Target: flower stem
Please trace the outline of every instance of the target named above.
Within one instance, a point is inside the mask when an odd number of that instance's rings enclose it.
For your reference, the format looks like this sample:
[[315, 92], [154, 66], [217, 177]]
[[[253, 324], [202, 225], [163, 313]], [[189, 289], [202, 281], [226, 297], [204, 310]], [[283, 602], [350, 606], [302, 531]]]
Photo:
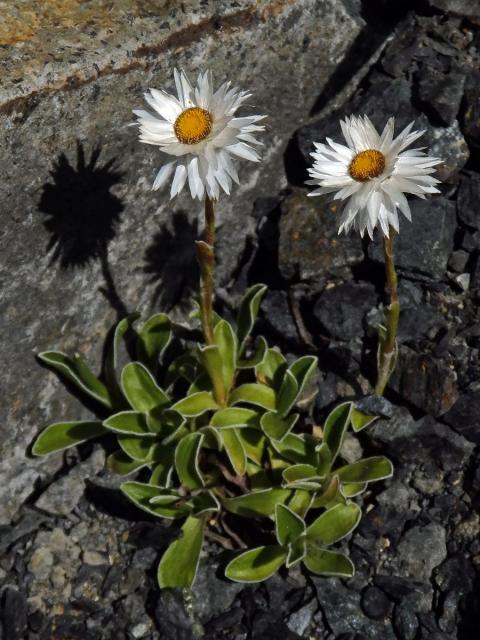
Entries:
[[380, 332], [380, 341], [377, 359], [378, 374], [375, 392], [378, 395], [382, 395], [393, 371], [395, 366], [396, 350], [396, 340], [399, 322], [400, 308], [397, 289], [397, 275], [394, 262], [393, 245], [395, 234], [395, 230], [390, 226], [389, 238], [384, 237], [384, 245], [385, 267], [387, 285], [390, 301], [385, 313], [385, 332]]
[[197, 259], [200, 267], [200, 308], [201, 320], [203, 331], [207, 344], [213, 344], [214, 340], [213, 327], [213, 303], [214, 281], [214, 260], [215, 224], [214, 201], [205, 195], [205, 222], [204, 239], [196, 242]]

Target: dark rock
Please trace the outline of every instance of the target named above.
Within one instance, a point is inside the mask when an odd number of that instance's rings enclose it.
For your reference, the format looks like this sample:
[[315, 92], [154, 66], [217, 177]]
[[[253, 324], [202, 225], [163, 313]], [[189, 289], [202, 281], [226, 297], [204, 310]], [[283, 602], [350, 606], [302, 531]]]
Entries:
[[436, 166], [435, 177], [439, 179], [442, 183], [451, 183], [455, 184], [458, 180], [458, 175], [468, 161], [470, 154], [469, 148], [466, 142], [457, 120], [449, 127], [438, 127], [432, 126], [427, 118], [423, 114], [416, 121], [415, 126], [419, 129], [427, 131], [419, 141], [428, 148], [428, 155], [441, 158], [442, 162]]
[[363, 332], [362, 321], [368, 311], [376, 305], [377, 299], [374, 286], [366, 283], [357, 284], [348, 282], [325, 290], [316, 301], [313, 312], [315, 317], [326, 331], [332, 336], [346, 341], [361, 336]]
[[460, 249], [451, 253], [448, 263], [448, 268], [453, 271], [457, 273], [464, 273], [466, 268], [467, 263], [469, 259], [469, 253], [461, 249]]
[[377, 540], [382, 537], [387, 537], [394, 546], [400, 538], [405, 527], [405, 523], [415, 518], [420, 510], [418, 503], [418, 496], [416, 492], [395, 476], [391, 486], [377, 495], [377, 505], [362, 518], [358, 530], [365, 538]]
[[479, 419], [480, 413], [480, 390], [472, 390], [466, 392], [461, 395], [453, 406], [443, 417], [444, 421], [451, 426], [463, 436], [472, 442], [480, 445], [480, 423]]
[[457, 214], [460, 220], [467, 226], [479, 230], [480, 228], [480, 175], [473, 172], [467, 172], [462, 178], [457, 195]]
[[2, 640], [24, 640], [27, 624], [27, 604], [25, 595], [18, 590], [12, 587], [7, 587], [3, 593], [1, 605], [1, 617], [3, 629]]
[[406, 409], [396, 409], [394, 417], [388, 420], [378, 420], [368, 429], [365, 435], [382, 448], [392, 459], [407, 463], [425, 465], [428, 461], [437, 469], [447, 472], [464, 469], [467, 465], [474, 448], [473, 444], [450, 429], [447, 425], [437, 422], [430, 415], [415, 422]]
[[251, 638], [254, 640], [276, 640], [281, 637], [284, 640], [301, 640], [301, 636], [291, 631], [285, 623], [279, 620], [275, 612], [259, 611], [255, 616], [253, 621]]
[[362, 594], [361, 605], [363, 610], [367, 616], [373, 619], [378, 620], [385, 618], [388, 616], [391, 610], [391, 603], [384, 593], [379, 588], [371, 586], [365, 589]]
[[449, 12], [463, 16], [476, 17], [480, 16], [480, 6], [470, 0], [428, 0], [429, 4], [434, 8]]
[[299, 338], [297, 329], [290, 308], [290, 304], [288, 294], [282, 290], [275, 290], [269, 289], [266, 294], [262, 302], [260, 316], [261, 318], [276, 335], [287, 341], [294, 342], [298, 342]]
[[394, 628], [400, 640], [415, 640], [419, 625], [418, 619], [414, 612], [410, 608], [397, 605], [394, 610], [393, 621]]
[[[454, 245], [454, 232], [456, 228], [455, 204], [441, 197], [436, 197], [428, 200], [412, 199], [410, 203], [412, 214], [412, 223], [402, 220], [400, 233], [395, 241], [394, 250], [397, 269], [413, 277], [437, 279], [441, 279], [446, 270], [448, 259]], [[371, 243], [368, 250], [369, 256], [375, 261], [383, 264], [384, 260], [381, 238], [377, 237], [375, 242]]]
[[287, 624], [288, 628], [302, 638], [304, 638], [312, 622], [312, 618], [318, 607], [318, 603], [315, 598], [295, 611], [288, 617]]
[[363, 615], [360, 605], [361, 595], [348, 589], [337, 579], [332, 578], [324, 579], [313, 576], [313, 581], [317, 588], [317, 597], [319, 601], [329, 628], [333, 631], [334, 637], [338, 637], [342, 634], [352, 634], [352, 638], [357, 634], [370, 640], [393, 640], [395, 636], [389, 623], [374, 620]]
[[451, 408], [458, 398], [457, 379], [455, 371], [445, 363], [429, 354], [419, 354], [405, 346], [401, 346], [397, 366], [389, 382], [390, 386], [409, 402], [427, 413], [436, 417], [441, 416]]
[[365, 413], [371, 415], [373, 415], [385, 418], [392, 418], [394, 409], [393, 406], [387, 399], [382, 396], [371, 395], [360, 399], [360, 400], [355, 403], [356, 408]]
[[468, 142], [473, 145], [476, 149], [480, 149], [480, 71], [474, 69], [467, 77], [465, 85], [463, 119], [463, 131]]
[[420, 100], [426, 104], [428, 109], [441, 124], [448, 126], [452, 125], [458, 113], [463, 94], [463, 90], [465, 81], [465, 74], [455, 71], [447, 73], [443, 73], [439, 70], [428, 65], [422, 65], [419, 72], [418, 93]]
[[432, 522], [424, 526], [416, 526], [409, 529], [400, 542], [396, 550], [396, 556], [393, 562], [403, 576], [409, 577], [426, 581], [430, 579], [433, 569], [441, 564], [445, 559], [447, 555], [446, 542], [446, 532], [444, 527], [437, 523]]
[[424, 612], [429, 611], [431, 607], [433, 590], [430, 584], [396, 575], [376, 574], [373, 579], [375, 584], [386, 593], [393, 602], [399, 603], [415, 612]]
[[166, 589], [160, 591], [157, 605], [154, 614], [158, 629], [160, 632], [162, 639], [169, 640], [194, 640], [195, 634], [192, 623], [186, 610], [185, 603], [180, 589]]
[[219, 559], [209, 557], [202, 560], [199, 566], [195, 583], [195, 589], [193, 597], [193, 609], [197, 618], [203, 623], [213, 617], [230, 608], [236, 596], [243, 588], [243, 584], [217, 578], [217, 574], [223, 575], [223, 571], [219, 571]]
[[357, 234], [338, 236], [339, 203], [331, 203], [329, 198], [319, 197], [307, 198], [304, 190], [300, 192], [294, 192], [282, 202], [279, 226], [279, 237], [278, 256], [280, 273], [288, 282], [295, 281], [324, 282], [329, 275], [345, 271], [346, 266], [357, 264], [363, 260], [363, 253], [361, 241]]
[[426, 338], [434, 341], [439, 331], [443, 330], [446, 326], [446, 320], [438, 311], [429, 306], [424, 304], [414, 308], [407, 306], [401, 308], [401, 312], [397, 339], [401, 342], [414, 342]]
[[436, 584], [445, 596], [442, 603], [442, 611], [438, 621], [441, 630], [452, 633], [457, 626], [462, 601], [466, 595], [473, 591], [476, 573], [472, 563], [465, 556], [457, 555], [447, 559], [434, 573], [434, 579]]

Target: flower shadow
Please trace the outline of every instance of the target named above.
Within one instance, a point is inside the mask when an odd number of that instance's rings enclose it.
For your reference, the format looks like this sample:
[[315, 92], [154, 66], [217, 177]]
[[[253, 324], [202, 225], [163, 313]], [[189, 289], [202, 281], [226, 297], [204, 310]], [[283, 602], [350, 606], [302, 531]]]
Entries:
[[116, 289], [108, 258], [108, 248], [116, 233], [124, 206], [121, 200], [111, 192], [111, 188], [120, 182], [123, 174], [115, 167], [116, 160], [113, 158], [100, 165], [101, 147], [94, 148], [89, 159], [86, 158], [83, 145], [77, 140], [77, 149], [76, 166], [72, 165], [64, 153], [59, 156], [51, 172], [51, 181], [44, 185], [38, 208], [45, 216], [43, 224], [50, 235], [47, 250], [51, 255], [51, 264], [56, 263], [63, 269], [74, 269], [83, 268], [96, 259], [100, 262], [105, 285], [100, 290], [115, 310], [119, 318], [125, 316], [128, 312]]
[[149, 282], [157, 284], [154, 291], [154, 303], [159, 305], [164, 311], [169, 311], [177, 304], [182, 311], [190, 308], [190, 298], [197, 286], [199, 275], [195, 252], [195, 242], [198, 238], [198, 225], [196, 220], [192, 222], [184, 211], [178, 211], [172, 217], [171, 225], [162, 227], [154, 236], [152, 243], [146, 250], [144, 272], [151, 276]]

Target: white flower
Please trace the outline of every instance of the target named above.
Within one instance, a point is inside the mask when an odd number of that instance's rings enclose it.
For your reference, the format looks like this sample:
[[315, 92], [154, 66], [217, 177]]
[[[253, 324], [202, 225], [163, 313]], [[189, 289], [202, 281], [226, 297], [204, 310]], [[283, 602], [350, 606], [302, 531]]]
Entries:
[[381, 135], [377, 131], [367, 116], [359, 117], [351, 116], [340, 122], [343, 135], [348, 146], [336, 143], [326, 137], [327, 144], [314, 143], [316, 151], [311, 154], [314, 159], [313, 167], [308, 170], [311, 179], [306, 182], [320, 187], [308, 194], [312, 196], [335, 192], [334, 199], [346, 201], [340, 220], [339, 233], [349, 231], [352, 227], [359, 230], [362, 238], [366, 229], [371, 239], [375, 228], [379, 225], [384, 236], [389, 237], [389, 225], [399, 232], [398, 208], [410, 222], [411, 214], [405, 193], [413, 194], [424, 199], [427, 193], [439, 193], [435, 185], [440, 181], [431, 176], [440, 159], [427, 156], [420, 148], [403, 151], [426, 131], [412, 131], [413, 121], [394, 139], [394, 117], [389, 119]]
[[232, 87], [230, 82], [224, 83], [217, 91], [213, 90], [211, 72], [199, 74], [196, 86], [192, 86], [184, 72], [174, 69], [174, 78], [178, 97], [156, 89], [150, 89], [144, 96], [155, 114], [142, 110], [134, 110], [140, 130], [140, 141], [159, 146], [162, 151], [177, 158], [161, 167], [151, 188], [155, 190], [163, 186], [173, 174], [170, 193], [172, 198], [182, 191], [187, 178], [192, 198], [203, 198], [205, 191], [211, 199], [217, 199], [221, 189], [229, 195], [233, 182], [239, 183], [233, 155], [256, 162], [260, 159], [258, 153], [251, 145], [262, 144], [254, 138], [254, 133], [264, 130], [264, 126], [254, 124], [266, 116], [255, 115], [244, 117], [234, 117], [235, 112], [251, 94]]

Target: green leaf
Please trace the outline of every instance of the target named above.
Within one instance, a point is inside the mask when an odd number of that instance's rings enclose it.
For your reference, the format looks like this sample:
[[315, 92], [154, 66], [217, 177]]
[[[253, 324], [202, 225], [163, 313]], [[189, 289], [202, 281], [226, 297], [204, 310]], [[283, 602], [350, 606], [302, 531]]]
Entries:
[[181, 415], [174, 411], [158, 406], [147, 412], [146, 419], [149, 430], [157, 436], [159, 440], [171, 439], [182, 427], [187, 422]]
[[165, 378], [165, 384], [168, 388], [179, 379], [184, 379], [191, 384], [197, 376], [197, 359], [190, 353], [184, 353], [175, 359], [168, 367]]
[[220, 408], [210, 392], [200, 391], [184, 398], [171, 407], [185, 417], [196, 417], [210, 410], [216, 410]]
[[341, 490], [345, 498], [350, 498], [355, 497], [359, 495], [364, 492], [367, 486], [367, 483], [342, 483]]
[[336, 458], [342, 446], [346, 431], [350, 422], [351, 413], [353, 406], [351, 402], [345, 402], [336, 407], [328, 416], [324, 425], [324, 440], [330, 450], [332, 457], [332, 463]]
[[298, 391], [297, 398], [302, 394], [306, 387], [313, 377], [316, 371], [318, 360], [316, 356], [303, 356], [296, 361], [290, 366], [290, 370], [295, 377], [298, 385]]
[[145, 414], [134, 411], [122, 411], [111, 416], [103, 422], [104, 427], [117, 433], [130, 435], [143, 436], [150, 436], [154, 435], [149, 430]]
[[192, 501], [193, 505], [192, 515], [197, 516], [208, 513], [217, 512], [220, 510], [220, 503], [213, 493], [210, 491], [204, 491], [194, 497]]
[[329, 447], [325, 442], [321, 444], [316, 446], [317, 462], [317, 472], [319, 475], [326, 476], [330, 471], [332, 463], [332, 456]]
[[72, 358], [61, 352], [49, 351], [38, 354], [38, 358], [51, 369], [60, 374], [83, 392], [109, 409], [113, 409], [113, 402], [110, 394], [107, 388], [91, 371], [81, 357], [77, 354]]
[[[180, 496], [176, 495], [169, 491], [152, 485], [133, 481], [128, 481], [120, 485], [121, 491], [140, 509], [154, 516], [169, 519], [175, 519], [185, 517], [190, 512], [190, 507], [184, 504]], [[167, 503], [152, 503], [151, 499], [163, 494], [169, 496], [174, 496], [175, 500], [174, 502], [167, 499]]]
[[311, 492], [302, 489], [298, 489], [294, 491], [292, 498], [288, 501], [288, 507], [302, 518], [306, 518], [305, 517], [312, 504], [313, 496]]
[[121, 342], [127, 332], [132, 328], [134, 323], [141, 315], [137, 312], [129, 315], [118, 322], [111, 332], [107, 340], [109, 342], [106, 354], [104, 369], [106, 381], [109, 389], [112, 390], [119, 405], [119, 408], [123, 408], [125, 404], [122, 392], [117, 379], [117, 373], [118, 355]]
[[343, 538], [353, 531], [358, 524], [361, 516], [360, 508], [355, 503], [349, 503], [345, 504], [339, 504], [320, 515], [307, 529], [307, 539], [312, 540], [326, 546], [335, 543]]
[[283, 355], [279, 352], [277, 348], [272, 348], [268, 350], [262, 363], [256, 367], [256, 374], [258, 381], [269, 385], [277, 390], [279, 389], [283, 379], [287, 367], [287, 363]]
[[286, 561], [286, 567], [290, 568], [294, 566], [303, 560], [306, 554], [306, 540], [304, 536], [297, 538], [290, 546], [289, 544], [288, 555]]
[[265, 445], [266, 440], [261, 431], [256, 429], [247, 427], [239, 430], [237, 434], [245, 450], [247, 458], [261, 466]]
[[371, 424], [378, 419], [378, 416], [371, 416], [364, 413], [358, 409], [354, 407], [351, 414], [351, 421], [352, 427], [355, 432], [359, 432]]
[[390, 478], [393, 474], [393, 465], [386, 457], [380, 456], [370, 457], [351, 464], [346, 465], [336, 470], [335, 472], [342, 482], [353, 483], [365, 483]]
[[280, 441], [272, 440], [271, 443], [274, 449], [282, 456], [288, 460], [298, 463], [315, 464], [316, 462], [316, 455], [314, 443], [311, 439], [304, 434], [300, 435], [289, 433]]
[[107, 468], [121, 476], [126, 476], [146, 466], [149, 462], [134, 460], [127, 455], [123, 450], [120, 449], [108, 456], [106, 463]]
[[143, 461], [150, 462], [150, 453], [152, 446], [155, 441], [151, 438], [147, 438], [143, 436], [135, 436], [119, 434], [117, 437], [118, 443], [123, 451], [131, 458], [138, 461]]
[[247, 369], [254, 368], [261, 364], [264, 360], [266, 356], [268, 348], [268, 345], [266, 341], [262, 336], [258, 336], [255, 351], [249, 358], [242, 359], [237, 362], [237, 369]]
[[236, 429], [224, 429], [220, 431], [225, 449], [234, 471], [239, 475], [245, 475], [246, 467], [247, 460], [245, 450]]
[[230, 404], [234, 405], [240, 402], [243, 402], [259, 406], [269, 410], [275, 410], [276, 400], [274, 390], [266, 385], [253, 383], [247, 383], [242, 385], [241, 385], [232, 392], [230, 396]]
[[[198, 358], [201, 363], [207, 372], [209, 380], [212, 384], [204, 385], [198, 385], [198, 378], [194, 381], [195, 391], [200, 390], [202, 386], [207, 387], [208, 391], [212, 385], [215, 399], [222, 406], [226, 400], [226, 388], [223, 377], [222, 372], [223, 361], [218, 346], [214, 345], [208, 345], [204, 347], [198, 346]], [[193, 391], [193, 387], [188, 392], [190, 393]]]
[[262, 517], [260, 516], [270, 517], [274, 514], [275, 508], [278, 503], [285, 503], [291, 495], [291, 491], [286, 489], [271, 488], [262, 491], [258, 491], [232, 498], [224, 498], [222, 501], [224, 508], [231, 512], [244, 517]]
[[235, 407], [218, 410], [213, 416], [210, 421], [211, 425], [218, 428], [235, 428], [251, 426], [257, 426], [259, 421], [259, 415], [257, 411], [245, 408]]
[[355, 569], [353, 564], [349, 558], [343, 554], [320, 548], [315, 545], [307, 544], [307, 552], [303, 561], [306, 567], [312, 572], [317, 574], [350, 578], [354, 575]]
[[166, 407], [170, 404], [170, 400], [163, 390], [159, 387], [150, 373], [143, 364], [137, 362], [133, 362], [126, 365], [122, 372], [121, 379], [121, 383], [124, 394], [132, 408], [137, 411], [143, 412], [147, 412], [156, 407]]
[[160, 357], [163, 353], [170, 342], [172, 335], [172, 328], [171, 323], [167, 315], [163, 313], [159, 313], [152, 316], [144, 323], [137, 336], [136, 351], [139, 360], [151, 371], [156, 374]]
[[225, 570], [225, 576], [233, 581], [245, 583], [253, 583], [265, 580], [274, 574], [284, 563], [287, 555], [285, 549], [275, 544], [270, 546], [264, 546], [249, 550], [243, 553], [231, 561], [227, 566]]
[[199, 517], [189, 516], [181, 528], [181, 537], [171, 543], [161, 560], [158, 569], [158, 581], [160, 588], [190, 588], [195, 580], [203, 541], [205, 521], [205, 517]]
[[240, 305], [237, 321], [238, 351], [239, 355], [242, 355], [248, 338], [255, 323], [261, 301], [267, 289], [266, 285], [257, 284], [248, 289]]
[[175, 465], [181, 484], [191, 489], [197, 489], [205, 486], [199, 469], [198, 462], [199, 453], [203, 442], [204, 436], [200, 433], [192, 433], [182, 438], [177, 447], [175, 453]]
[[289, 483], [296, 482], [300, 480], [314, 478], [318, 477], [317, 469], [312, 465], [308, 464], [297, 464], [287, 468], [282, 472], [282, 476], [285, 481]]
[[323, 492], [316, 495], [314, 499], [312, 504], [312, 508], [328, 507], [336, 499], [340, 489], [340, 482], [337, 475], [333, 475], [329, 480], [327, 484], [323, 487]]
[[41, 456], [49, 454], [53, 452], [60, 451], [105, 434], [109, 431], [104, 427], [100, 421], [69, 421], [65, 422], [54, 423], [48, 426], [38, 435], [32, 448], [32, 453], [37, 456]]
[[306, 528], [305, 523], [302, 518], [289, 508], [283, 504], [278, 504], [275, 511], [276, 535], [278, 541], [280, 545], [284, 546], [292, 544], [302, 535], [305, 534]]
[[237, 356], [237, 338], [230, 324], [222, 319], [216, 326], [214, 330], [214, 340], [219, 350], [221, 358], [221, 373], [223, 380], [225, 389], [229, 392], [233, 384], [236, 370]]
[[282, 417], [287, 415], [290, 411], [294, 404], [298, 394], [298, 384], [296, 379], [292, 372], [288, 369], [287, 369], [284, 376], [283, 382], [278, 393], [277, 402], [278, 412]]
[[270, 438], [281, 441], [289, 433], [296, 423], [299, 417], [299, 414], [293, 414], [285, 418], [280, 417], [279, 413], [267, 412], [262, 417], [260, 421], [261, 427], [265, 434]]
[[167, 487], [170, 485], [171, 477], [174, 465], [175, 445], [169, 445], [167, 446], [156, 443], [150, 453], [153, 462], [152, 473], [149, 484], [159, 487]]

